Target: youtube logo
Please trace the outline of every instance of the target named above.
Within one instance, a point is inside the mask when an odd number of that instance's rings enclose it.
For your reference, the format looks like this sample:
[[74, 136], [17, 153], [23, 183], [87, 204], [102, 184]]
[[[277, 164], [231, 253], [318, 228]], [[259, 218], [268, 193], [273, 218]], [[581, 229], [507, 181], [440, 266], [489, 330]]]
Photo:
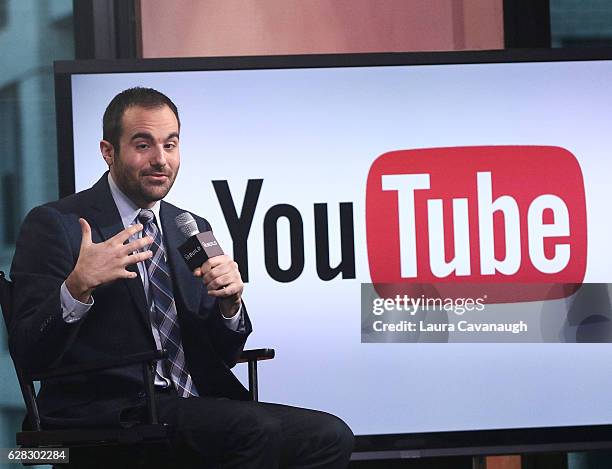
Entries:
[[405, 150], [385, 153], [375, 160], [368, 173], [366, 199], [366, 226], [369, 270], [373, 284], [431, 284], [462, 285], [463, 293], [469, 285], [489, 284], [489, 302], [527, 301], [568, 295], [567, 288], [550, 289], [555, 284], [580, 284], [584, 279], [587, 255], [587, 228], [585, 194], [581, 169], [574, 155], [564, 148], [550, 146], [477, 146]]

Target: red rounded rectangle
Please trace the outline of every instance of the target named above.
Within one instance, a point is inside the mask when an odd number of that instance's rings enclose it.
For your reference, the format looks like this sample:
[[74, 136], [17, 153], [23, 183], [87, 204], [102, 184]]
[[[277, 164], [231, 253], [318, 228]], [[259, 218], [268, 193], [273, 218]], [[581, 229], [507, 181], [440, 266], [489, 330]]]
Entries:
[[[536, 284], [567, 283], [580, 283], [584, 280], [587, 256], [587, 223], [585, 193], [582, 173], [576, 157], [566, 149], [553, 146], [477, 146], [405, 150], [384, 153], [373, 162], [368, 175], [366, 197], [366, 224], [369, 267], [372, 283], [499, 283], [490, 302], [550, 299], [550, 288], [538, 288]], [[527, 286], [507, 292], [509, 282]]]

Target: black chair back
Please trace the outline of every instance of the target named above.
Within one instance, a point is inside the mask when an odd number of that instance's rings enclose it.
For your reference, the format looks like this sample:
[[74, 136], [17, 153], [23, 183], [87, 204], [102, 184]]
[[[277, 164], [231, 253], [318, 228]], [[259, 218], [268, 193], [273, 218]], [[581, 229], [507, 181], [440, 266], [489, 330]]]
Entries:
[[[41, 430], [40, 419], [37, 405], [35, 399], [35, 390], [33, 380], [29, 379], [13, 358], [15, 369], [22, 394], [23, 399], [26, 406], [28, 419], [32, 429], [37, 431]], [[3, 271], [0, 271], [0, 304], [2, 311], [5, 324], [8, 332], [10, 326], [13, 296], [13, 282], [8, 279]]]
[[12, 298], [12, 293], [13, 283], [7, 279], [4, 272], [0, 270], [0, 306], [2, 310], [3, 314], [4, 321], [8, 329], [10, 319], [10, 315]]

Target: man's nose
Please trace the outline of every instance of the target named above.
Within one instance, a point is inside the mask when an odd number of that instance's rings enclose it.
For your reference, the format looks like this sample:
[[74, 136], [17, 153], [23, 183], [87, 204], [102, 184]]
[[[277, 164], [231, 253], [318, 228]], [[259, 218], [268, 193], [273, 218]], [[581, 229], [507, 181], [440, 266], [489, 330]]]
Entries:
[[150, 160], [151, 165], [156, 166], [162, 166], [162, 167], [166, 165], [166, 153], [163, 145], [156, 145], [155, 147], [155, 151], [152, 152], [151, 161]]

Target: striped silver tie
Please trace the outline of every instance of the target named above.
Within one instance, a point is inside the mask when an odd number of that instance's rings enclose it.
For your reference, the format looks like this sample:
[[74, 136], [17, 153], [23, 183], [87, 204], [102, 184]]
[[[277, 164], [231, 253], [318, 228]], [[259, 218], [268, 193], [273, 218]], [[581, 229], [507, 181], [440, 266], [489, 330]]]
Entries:
[[167, 262], [160, 232], [155, 221], [155, 215], [151, 210], [142, 209], [137, 217], [144, 227], [144, 233], [154, 240], [150, 248], [153, 253], [152, 257], [145, 262], [149, 279], [150, 297], [155, 325], [159, 331], [162, 347], [168, 350], [168, 371], [179, 395], [183, 397], [198, 396], [197, 391], [190, 375], [187, 370], [178, 321], [176, 307], [173, 295], [172, 280]]

